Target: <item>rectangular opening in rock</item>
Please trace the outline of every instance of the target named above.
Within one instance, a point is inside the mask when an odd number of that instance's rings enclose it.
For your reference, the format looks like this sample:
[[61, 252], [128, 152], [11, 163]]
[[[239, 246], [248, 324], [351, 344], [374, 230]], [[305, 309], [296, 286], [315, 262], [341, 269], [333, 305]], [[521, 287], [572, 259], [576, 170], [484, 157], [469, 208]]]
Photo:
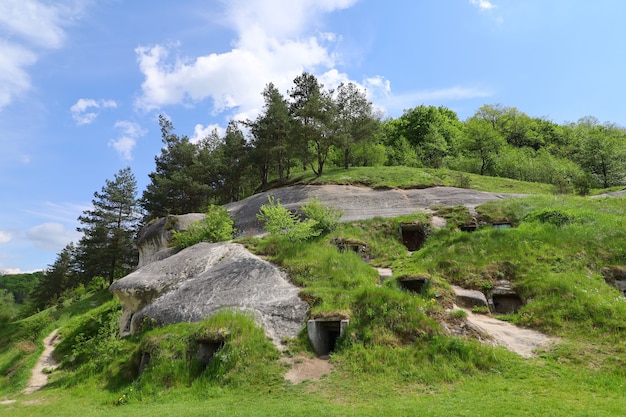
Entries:
[[521, 298], [516, 294], [494, 294], [492, 297], [494, 312], [500, 314], [504, 314], [515, 313], [523, 306], [523, 302]]
[[461, 225], [460, 224], [459, 228], [461, 231], [468, 232], [473, 232], [477, 230], [478, 228], [478, 224], [476, 223], [469, 223]]
[[498, 222], [492, 224], [492, 228], [497, 229], [508, 229], [512, 228], [512, 224], [508, 222]]
[[398, 284], [401, 288], [411, 292], [419, 294], [423, 293], [429, 283], [429, 279], [425, 277], [404, 277], [398, 279]]
[[335, 350], [338, 339], [343, 335], [344, 331], [348, 324], [348, 320], [340, 319], [318, 319], [314, 320], [309, 320], [307, 324], [307, 329], [309, 338], [318, 356], [326, 356]]
[[427, 230], [425, 225], [420, 223], [404, 223], [400, 225], [400, 232], [402, 241], [409, 251], [416, 251], [420, 249], [424, 244], [426, 240], [427, 236]]

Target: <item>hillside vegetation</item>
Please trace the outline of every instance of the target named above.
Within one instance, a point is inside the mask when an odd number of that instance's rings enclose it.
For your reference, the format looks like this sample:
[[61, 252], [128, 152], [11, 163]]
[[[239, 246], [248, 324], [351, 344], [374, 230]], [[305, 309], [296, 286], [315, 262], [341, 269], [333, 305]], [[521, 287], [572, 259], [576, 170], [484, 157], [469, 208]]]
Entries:
[[[474, 219], [464, 207], [431, 207], [434, 215], [447, 218], [447, 225], [442, 229], [429, 228], [426, 243], [417, 251], [409, 254], [398, 233], [400, 222], [429, 222], [430, 214], [423, 213], [391, 219], [375, 219], [340, 224], [335, 231], [296, 243], [278, 235], [241, 240], [250, 250], [281, 266], [301, 289], [301, 297], [311, 305], [310, 317], [349, 317], [350, 325], [329, 358], [335, 370], [325, 378], [296, 385], [284, 381], [285, 359], [314, 355], [304, 331], [280, 353], [248, 315], [226, 311], [198, 323], [184, 323], [158, 328], [146, 325], [141, 333], [123, 339], [117, 338], [120, 303], [105, 290], [89, 287], [36, 314], [0, 324], [0, 400], [18, 400], [0, 406], [0, 415], [98, 416], [311, 415], [535, 416], [620, 416], [626, 407], [623, 391], [626, 380], [626, 297], [603, 280], [603, 268], [626, 265], [626, 199], [552, 195], [552, 187], [440, 170], [421, 170], [392, 167], [385, 169], [328, 170], [318, 179], [300, 177], [299, 182], [361, 184], [378, 188], [391, 187], [417, 188], [435, 185], [462, 185], [488, 191], [535, 194], [526, 198], [502, 200], [479, 206], [477, 220], [486, 224], [473, 233], [461, 232], [459, 226]], [[559, 341], [532, 359], [524, 359], [500, 347], [483, 344], [471, 337], [447, 335], [440, 323], [463, 323], [464, 314], [449, 311], [454, 299], [451, 284], [486, 290], [502, 279], [510, 280], [526, 304], [517, 312], [499, 318], [542, 331]], [[48, 386], [32, 395], [21, 395], [41, 348], [41, 340], [56, 327], [63, 337], [54, 354], [62, 366], [51, 374]], [[427, 277], [430, 285], [419, 295], [399, 288], [398, 279], [409, 276]], [[208, 365], [197, 357], [199, 345], [218, 339], [223, 344]], [[341, 252], [333, 243], [338, 239], [361, 242], [367, 246], [366, 260], [353, 251]], [[392, 267], [394, 276], [383, 281], [373, 267]], [[487, 223], [505, 219], [514, 227], [494, 230]], [[151, 358], [140, 376], [139, 368], [147, 353]]]

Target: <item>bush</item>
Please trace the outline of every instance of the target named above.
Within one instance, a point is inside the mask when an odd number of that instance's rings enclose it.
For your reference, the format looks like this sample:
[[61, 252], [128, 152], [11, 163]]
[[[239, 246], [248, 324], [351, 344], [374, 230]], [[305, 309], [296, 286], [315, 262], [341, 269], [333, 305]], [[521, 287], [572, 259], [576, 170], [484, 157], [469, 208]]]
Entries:
[[302, 206], [302, 211], [307, 218], [301, 221], [297, 214], [291, 212], [281, 205], [279, 201], [269, 195], [267, 204], [262, 205], [257, 217], [264, 225], [264, 229], [272, 235], [280, 235], [285, 237], [292, 242], [306, 241], [312, 238], [335, 230], [343, 213], [342, 211], [334, 208], [327, 207], [320, 203], [318, 199], [314, 198]]
[[174, 231], [172, 236], [174, 246], [181, 249], [194, 245], [201, 242], [217, 242], [229, 240], [233, 238], [234, 230], [234, 224], [227, 210], [221, 206], [210, 205], [208, 210], [204, 219], [192, 224], [184, 231]]
[[342, 210], [332, 207], [328, 207], [320, 203], [318, 198], [316, 197], [311, 199], [309, 203], [303, 205], [302, 210], [305, 215], [316, 222], [314, 229], [318, 230], [322, 234], [328, 233], [334, 231], [339, 224], [339, 221], [343, 213]]

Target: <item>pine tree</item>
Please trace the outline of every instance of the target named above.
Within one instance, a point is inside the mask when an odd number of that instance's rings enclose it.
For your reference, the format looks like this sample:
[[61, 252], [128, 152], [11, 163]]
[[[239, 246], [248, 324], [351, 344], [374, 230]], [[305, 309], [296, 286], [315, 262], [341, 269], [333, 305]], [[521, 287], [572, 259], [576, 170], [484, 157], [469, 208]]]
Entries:
[[134, 240], [139, 223], [140, 213], [136, 196], [137, 191], [136, 181], [129, 166], [116, 174], [113, 181], [107, 180], [101, 192], [94, 192], [93, 209], [84, 211], [78, 219], [83, 226], [76, 229], [83, 233], [77, 249], [77, 262], [82, 281], [87, 282], [97, 276], [105, 277], [110, 283], [132, 271], [137, 261], [137, 252], [134, 244]]

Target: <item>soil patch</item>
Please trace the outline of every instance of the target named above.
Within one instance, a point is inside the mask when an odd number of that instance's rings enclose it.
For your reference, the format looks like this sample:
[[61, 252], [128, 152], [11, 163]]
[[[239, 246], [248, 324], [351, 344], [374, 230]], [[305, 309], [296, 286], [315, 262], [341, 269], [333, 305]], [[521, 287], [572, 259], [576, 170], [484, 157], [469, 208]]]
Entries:
[[306, 380], [319, 380], [324, 375], [330, 374], [333, 368], [329, 361], [324, 359], [300, 356], [287, 359], [286, 362], [292, 366], [285, 375], [285, 379], [295, 384], [301, 383]]

